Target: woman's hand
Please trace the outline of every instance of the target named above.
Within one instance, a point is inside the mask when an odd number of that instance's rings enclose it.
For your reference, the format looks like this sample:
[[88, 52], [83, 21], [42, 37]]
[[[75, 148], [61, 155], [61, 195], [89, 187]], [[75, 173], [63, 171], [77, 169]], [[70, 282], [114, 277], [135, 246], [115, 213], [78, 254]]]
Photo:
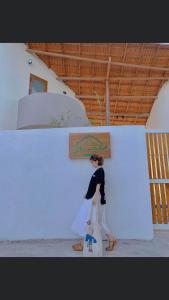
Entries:
[[96, 191], [93, 197], [92, 204], [95, 205], [96, 205], [96, 203], [100, 195], [100, 184], [97, 184], [96, 189]]

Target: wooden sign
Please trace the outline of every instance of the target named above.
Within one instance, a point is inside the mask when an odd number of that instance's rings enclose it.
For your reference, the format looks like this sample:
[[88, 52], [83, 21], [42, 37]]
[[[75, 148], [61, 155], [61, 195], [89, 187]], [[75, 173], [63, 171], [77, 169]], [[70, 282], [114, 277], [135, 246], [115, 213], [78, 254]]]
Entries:
[[92, 154], [96, 154], [102, 156], [104, 157], [102, 158], [110, 158], [111, 156], [110, 141], [110, 133], [108, 132], [105, 132], [101, 133], [73, 133], [69, 134], [69, 157], [75, 159], [83, 158], [87, 158], [88, 159]]

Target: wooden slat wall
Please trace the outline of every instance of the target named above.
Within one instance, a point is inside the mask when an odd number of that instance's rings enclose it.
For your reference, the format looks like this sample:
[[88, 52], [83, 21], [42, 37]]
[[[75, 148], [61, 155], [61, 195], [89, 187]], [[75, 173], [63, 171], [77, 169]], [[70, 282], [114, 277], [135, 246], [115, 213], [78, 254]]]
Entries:
[[157, 184], [151, 183], [150, 186], [151, 197], [152, 213], [153, 224], [168, 224], [169, 222], [169, 184]]
[[147, 151], [148, 159], [149, 177], [153, 182], [153, 179], [163, 179], [165, 183], [150, 183], [150, 192], [151, 196], [152, 214], [153, 224], [169, 224], [169, 183], [165, 182], [169, 177], [169, 133], [152, 133], [148, 132], [150, 133], [146, 133]]

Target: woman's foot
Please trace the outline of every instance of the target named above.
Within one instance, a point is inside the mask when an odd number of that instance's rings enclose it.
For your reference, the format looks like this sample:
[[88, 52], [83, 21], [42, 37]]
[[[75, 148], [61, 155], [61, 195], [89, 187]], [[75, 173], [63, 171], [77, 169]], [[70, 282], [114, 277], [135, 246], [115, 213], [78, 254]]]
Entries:
[[78, 243], [73, 245], [72, 246], [73, 250], [76, 251], [83, 251], [83, 246], [81, 242]]
[[106, 251], [112, 251], [114, 247], [117, 243], [117, 240], [109, 240], [109, 245], [110, 246], [106, 247]]

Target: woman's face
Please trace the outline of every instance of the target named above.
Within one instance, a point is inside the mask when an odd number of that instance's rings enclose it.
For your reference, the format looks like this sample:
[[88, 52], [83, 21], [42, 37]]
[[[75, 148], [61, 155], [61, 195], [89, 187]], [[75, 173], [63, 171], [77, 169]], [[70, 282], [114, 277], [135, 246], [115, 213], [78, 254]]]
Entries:
[[94, 161], [92, 160], [90, 161], [93, 167], [96, 168], [98, 167], [98, 161]]

